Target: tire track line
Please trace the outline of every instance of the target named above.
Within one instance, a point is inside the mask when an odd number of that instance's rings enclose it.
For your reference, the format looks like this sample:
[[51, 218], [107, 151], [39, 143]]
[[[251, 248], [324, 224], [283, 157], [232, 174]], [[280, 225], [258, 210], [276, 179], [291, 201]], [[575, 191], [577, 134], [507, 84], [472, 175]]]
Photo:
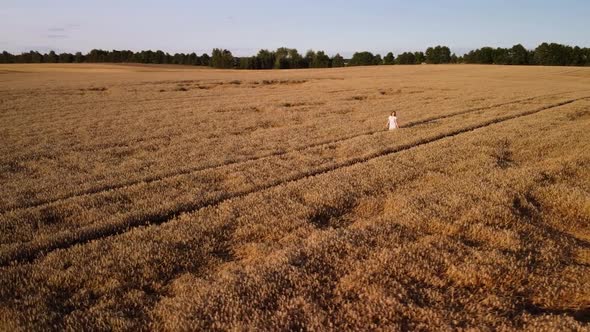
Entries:
[[176, 210], [167, 212], [140, 220], [133, 220], [116, 224], [101, 224], [80, 228], [69, 234], [63, 234], [59, 238], [45, 240], [38, 243], [23, 243], [0, 254], [0, 266], [6, 266], [14, 262], [24, 262], [31, 261], [40, 256], [59, 249], [66, 249], [76, 245], [81, 245], [91, 241], [125, 233], [137, 227], [153, 225], [160, 225], [173, 220], [181, 214], [195, 212], [210, 207], [216, 206], [225, 202], [240, 198], [276, 187], [299, 181], [349, 167], [432, 143], [496, 124], [531, 115], [586, 99], [590, 99], [590, 95], [568, 100], [516, 114], [493, 119], [476, 124], [418, 140], [414, 142], [395, 147], [391, 147], [363, 156], [357, 157], [332, 165], [321, 167], [298, 174], [285, 179], [273, 181], [265, 185], [250, 189], [227, 194], [201, 203], [197, 205], [187, 205]]
[[[360, 137], [369, 136], [383, 132], [383, 130], [371, 130], [330, 140], [325, 140], [312, 144], [294, 148], [289, 150], [280, 150], [253, 157], [245, 158], [239, 158], [235, 160], [214, 165], [193, 167], [177, 170], [167, 173], [150, 176], [144, 178], [121, 182], [117, 184], [99, 186], [97, 187], [71, 193], [50, 199], [40, 200], [32, 204], [9, 207], [10, 208], [0, 209], [0, 215], [4, 214], [8, 212], [36, 208], [79, 197], [89, 195], [94, 195], [114, 190], [122, 189], [140, 184], [148, 184], [170, 178], [208, 170], [213, 170], [229, 166], [285, 155], [289, 153], [298, 152], [313, 148], [342, 142]], [[496, 104], [468, 109], [439, 116], [432, 117], [407, 123], [401, 128], [409, 128], [426, 124], [434, 121], [471, 113], [524, 102], [541, 98], [572, 93], [577, 91], [571, 92], [555, 93], [535, 96]]]

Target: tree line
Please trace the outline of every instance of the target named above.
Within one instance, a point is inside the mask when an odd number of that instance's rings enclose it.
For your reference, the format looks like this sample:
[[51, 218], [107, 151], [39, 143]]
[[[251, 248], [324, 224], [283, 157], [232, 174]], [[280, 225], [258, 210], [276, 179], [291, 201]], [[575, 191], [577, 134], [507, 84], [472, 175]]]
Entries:
[[135, 52], [127, 50], [114, 50], [110, 51], [95, 49], [86, 54], [79, 52], [74, 54], [68, 53], [62, 53], [58, 54], [53, 51], [45, 54], [35, 51], [25, 52], [18, 55], [11, 54], [6, 51], [0, 54], [0, 63], [132, 63], [155, 64], [176, 64], [202, 66], [210, 66], [215, 68], [262, 69], [290, 69], [313, 68], [325, 68], [351, 66], [385, 65], [402, 64], [439, 63], [449, 63], [448, 59], [452, 58], [449, 47], [437, 46], [426, 51], [426, 56], [423, 52], [403, 53], [396, 58], [391, 51], [383, 58], [378, 54], [374, 54], [366, 51], [354, 53], [351, 59], [346, 59], [339, 54], [330, 56], [323, 51], [308, 50], [304, 55], [299, 53], [297, 49], [281, 47], [273, 51], [262, 48], [256, 55], [249, 57], [234, 57], [230, 50], [214, 48], [210, 56], [205, 53], [200, 56], [194, 53], [186, 54], [182, 53], [170, 54], [160, 50]]
[[[288, 69], [319, 68], [342, 67], [345, 65], [345, 59], [339, 54], [330, 57], [323, 51], [308, 50], [304, 56], [297, 51], [299, 50], [282, 47], [275, 51], [271, 51], [264, 49], [260, 50], [255, 56], [237, 58], [234, 67], [242, 69]], [[215, 49], [212, 58], [216, 58]]]
[[148, 50], [137, 52], [126, 50], [116, 50], [108, 51], [95, 49], [86, 54], [79, 52], [74, 54], [68, 53], [63, 53], [57, 54], [53, 51], [43, 54], [36, 51], [25, 52], [18, 55], [11, 54], [5, 51], [0, 54], [0, 63], [132, 63], [155, 64], [180, 64], [185, 65], [210, 66], [210, 56], [205, 53], [199, 56], [195, 53], [186, 54], [182, 53], [177, 53], [172, 55], [159, 50], [155, 51]]
[[34, 51], [14, 55], [5, 51], [0, 54], [0, 63], [133, 63], [156, 64], [177, 64], [232, 69], [281, 69], [326, 68], [352, 66], [430, 64], [467, 63], [478, 64], [521, 65], [584, 66], [590, 66], [590, 48], [583, 48], [553, 43], [543, 43], [532, 51], [519, 44], [509, 48], [501, 48], [483, 47], [472, 51], [460, 57], [451, 52], [448, 46], [429, 47], [425, 52], [405, 52], [394, 56], [392, 51], [383, 56], [366, 51], [354, 53], [350, 59], [346, 59], [339, 54], [330, 56], [323, 51], [308, 50], [305, 54], [300, 54], [297, 49], [281, 47], [273, 51], [262, 48], [256, 55], [248, 57], [235, 57], [229, 50], [215, 48], [211, 54], [181, 53], [169, 54], [160, 50], [135, 52], [127, 50], [93, 50], [86, 54], [56, 53], [52, 51], [44, 54]]
[[471, 51], [463, 56], [463, 63], [486, 64], [511, 65], [535, 65], [558, 66], [590, 66], [590, 48], [581, 48], [577, 46], [573, 47], [555, 43], [543, 43], [533, 50], [528, 50], [520, 44], [515, 45], [511, 48], [499, 48], [485, 47]]

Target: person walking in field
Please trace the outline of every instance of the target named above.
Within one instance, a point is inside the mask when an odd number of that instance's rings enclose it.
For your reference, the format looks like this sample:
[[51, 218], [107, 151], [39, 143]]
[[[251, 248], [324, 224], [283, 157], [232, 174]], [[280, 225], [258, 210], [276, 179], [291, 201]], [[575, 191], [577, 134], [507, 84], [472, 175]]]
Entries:
[[388, 130], [393, 130], [399, 128], [399, 126], [397, 120], [396, 112], [394, 110], [388, 118], [387, 127]]

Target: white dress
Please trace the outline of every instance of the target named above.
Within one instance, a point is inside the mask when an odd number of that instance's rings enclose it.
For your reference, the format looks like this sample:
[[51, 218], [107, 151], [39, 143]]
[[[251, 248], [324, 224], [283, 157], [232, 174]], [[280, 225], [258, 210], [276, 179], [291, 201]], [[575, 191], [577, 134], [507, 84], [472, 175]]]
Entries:
[[395, 116], [389, 116], [388, 121], [388, 126], [389, 130], [393, 130], [399, 128], [397, 121], [397, 117]]

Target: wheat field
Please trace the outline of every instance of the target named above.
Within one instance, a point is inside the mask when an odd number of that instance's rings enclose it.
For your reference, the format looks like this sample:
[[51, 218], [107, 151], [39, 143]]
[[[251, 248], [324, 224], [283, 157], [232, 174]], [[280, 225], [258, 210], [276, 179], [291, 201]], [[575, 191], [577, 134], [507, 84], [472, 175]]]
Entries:
[[[272, 71], [233, 71], [169, 65], [0, 65], [0, 331], [85, 330], [457, 330], [560, 330], [583, 331], [590, 329], [590, 68], [447, 65], [394, 66]], [[387, 116], [396, 110], [401, 129], [385, 131]]]

